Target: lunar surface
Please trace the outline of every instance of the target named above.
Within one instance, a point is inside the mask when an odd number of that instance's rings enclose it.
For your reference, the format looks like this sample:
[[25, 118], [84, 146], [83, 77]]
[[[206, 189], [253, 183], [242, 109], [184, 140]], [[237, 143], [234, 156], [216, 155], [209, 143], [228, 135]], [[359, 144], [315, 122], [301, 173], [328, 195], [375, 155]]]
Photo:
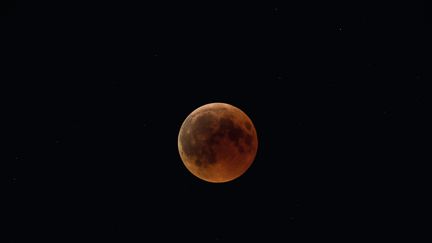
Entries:
[[195, 110], [186, 118], [181, 127], [178, 138], [178, 147], [181, 159], [186, 167], [192, 174], [205, 181], [216, 183], [227, 182], [235, 179], [242, 175], [251, 165], [256, 155], [258, 144], [257, 134], [254, 126], [250, 118], [241, 110], [231, 105], [223, 103], [210, 103]]

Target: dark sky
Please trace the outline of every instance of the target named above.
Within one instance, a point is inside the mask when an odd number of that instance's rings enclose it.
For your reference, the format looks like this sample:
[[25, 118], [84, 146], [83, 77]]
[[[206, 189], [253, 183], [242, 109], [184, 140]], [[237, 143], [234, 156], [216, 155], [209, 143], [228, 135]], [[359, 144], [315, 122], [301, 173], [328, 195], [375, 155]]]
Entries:
[[[251, 241], [257, 239], [262, 242], [311, 242], [332, 240], [346, 242], [380, 233], [404, 236], [404, 232], [383, 226], [389, 221], [397, 225], [403, 221], [388, 198], [408, 189], [404, 187], [405, 163], [397, 159], [404, 155], [397, 140], [405, 136], [415, 136], [419, 130], [415, 125], [408, 130], [402, 127], [408, 122], [424, 120], [426, 94], [422, 60], [424, 20], [423, 2], [390, 3], [339, 1], [264, 1], [260, 3], [159, 1], [36, 1], [12, 3], [11, 10], [2, 11], [2, 28], [7, 44], [7, 83], [13, 86], [12, 98], [5, 102], [13, 113], [11, 125], [12, 137], [6, 150], [12, 162], [6, 171], [10, 198], [9, 242], [148, 242], [165, 240], [211, 242]], [[177, 136], [182, 122], [195, 108], [210, 102], [231, 103], [246, 112], [255, 124], [259, 139], [259, 148], [255, 162], [241, 178], [227, 184], [209, 184], [194, 177], [183, 166], [177, 151]], [[393, 156], [397, 150], [402, 156]]]

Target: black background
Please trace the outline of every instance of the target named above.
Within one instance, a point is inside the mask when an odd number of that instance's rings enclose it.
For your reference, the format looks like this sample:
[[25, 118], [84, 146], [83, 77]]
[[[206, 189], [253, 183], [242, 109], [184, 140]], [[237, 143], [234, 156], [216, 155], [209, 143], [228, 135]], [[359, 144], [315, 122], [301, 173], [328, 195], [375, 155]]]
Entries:
[[[13, 97], [5, 102], [12, 112], [12, 137], [6, 150], [12, 161], [7, 179], [11, 194], [10, 206], [11, 218], [7, 229], [9, 242], [49, 241], [56, 242], [138, 242], [170, 240], [196, 240], [200, 242], [222, 242], [252, 240], [306, 242], [319, 240], [350, 241], [361, 238], [368, 239], [378, 233], [383, 240], [390, 235], [399, 237], [409, 235], [405, 229], [406, 217], [399, 209], [405, 193], [414, 194], [407, 182], [412, 173], [403, 157], [408, 154], [400, 141], [407, 137], [418, 139], [420, 128], [408, 124], [420, 125], [425, 117], [425, 94], [422, 62], [424, 13], [423, 2], [390, 3], [338, 1], [264, 1], [260, 3], [141, 1], [40, 1], [12, 3], [12, 10], [2, 11], [2, 24], [9, 59], [3, 69], [11, 71], [6, 81], [14, 87]], [[209, 184], [194, 177], [184, 167], [177, 152], [177, 137], [182, 121], [196, 108], [210, 102], [225, 102], [239, 107], [251, 117], [258, 131], [259, 149], [255, 162], [241, 178], [226, 184]], [[409, 183], [421, 183], [419, 178]]]

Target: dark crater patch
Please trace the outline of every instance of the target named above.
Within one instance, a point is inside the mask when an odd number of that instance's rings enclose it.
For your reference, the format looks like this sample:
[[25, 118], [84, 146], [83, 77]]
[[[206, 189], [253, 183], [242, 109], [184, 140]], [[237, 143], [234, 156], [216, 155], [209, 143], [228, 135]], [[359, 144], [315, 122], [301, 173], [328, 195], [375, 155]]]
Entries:
[[[241, 127], [236, 125], [232, 120], [233, 119], [225, 118], [221, 118], [219, 122], [219, 127], [217, 131], [212, 135], [212, 140], [210, 143], [210, 145], [217, 143], [225, 136], [235, 144], [240, 153], [244, 153], [245, 149], [240, 141], [244, 140], [247, 144], [251, 144], [252, 140], [252, 137], [246, 133], [245, 132]], [[250, 141], [245, 141], [248, 140]]]
[[203, 163], [202, 162], [200, 159], [196, 159], [195, 162], [196, 165], [198, 166], [202, 166]]
[[252, 125], [249, 121], [245, 121], [247, 122], [244, 122], [246, 128], [250, 131], [252, 130]]

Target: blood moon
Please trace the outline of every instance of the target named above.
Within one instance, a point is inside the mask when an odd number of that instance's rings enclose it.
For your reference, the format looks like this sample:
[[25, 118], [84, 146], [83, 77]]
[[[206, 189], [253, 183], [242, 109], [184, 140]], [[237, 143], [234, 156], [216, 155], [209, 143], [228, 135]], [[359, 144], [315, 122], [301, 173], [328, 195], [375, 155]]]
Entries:
[[225, 103], [211, 103], [202, 106], [193, 111], [185, 120], [182, 125], [178, 137], [178, 147], [181, 159], [186, 167], [192, 174], [205, 181], [216, 183], [227, 182], [235, 179], [242, 175], [251, 165], [256, 155], [258, 144], [257, 134], [254, 126], [250, 118], [240, 109]]

